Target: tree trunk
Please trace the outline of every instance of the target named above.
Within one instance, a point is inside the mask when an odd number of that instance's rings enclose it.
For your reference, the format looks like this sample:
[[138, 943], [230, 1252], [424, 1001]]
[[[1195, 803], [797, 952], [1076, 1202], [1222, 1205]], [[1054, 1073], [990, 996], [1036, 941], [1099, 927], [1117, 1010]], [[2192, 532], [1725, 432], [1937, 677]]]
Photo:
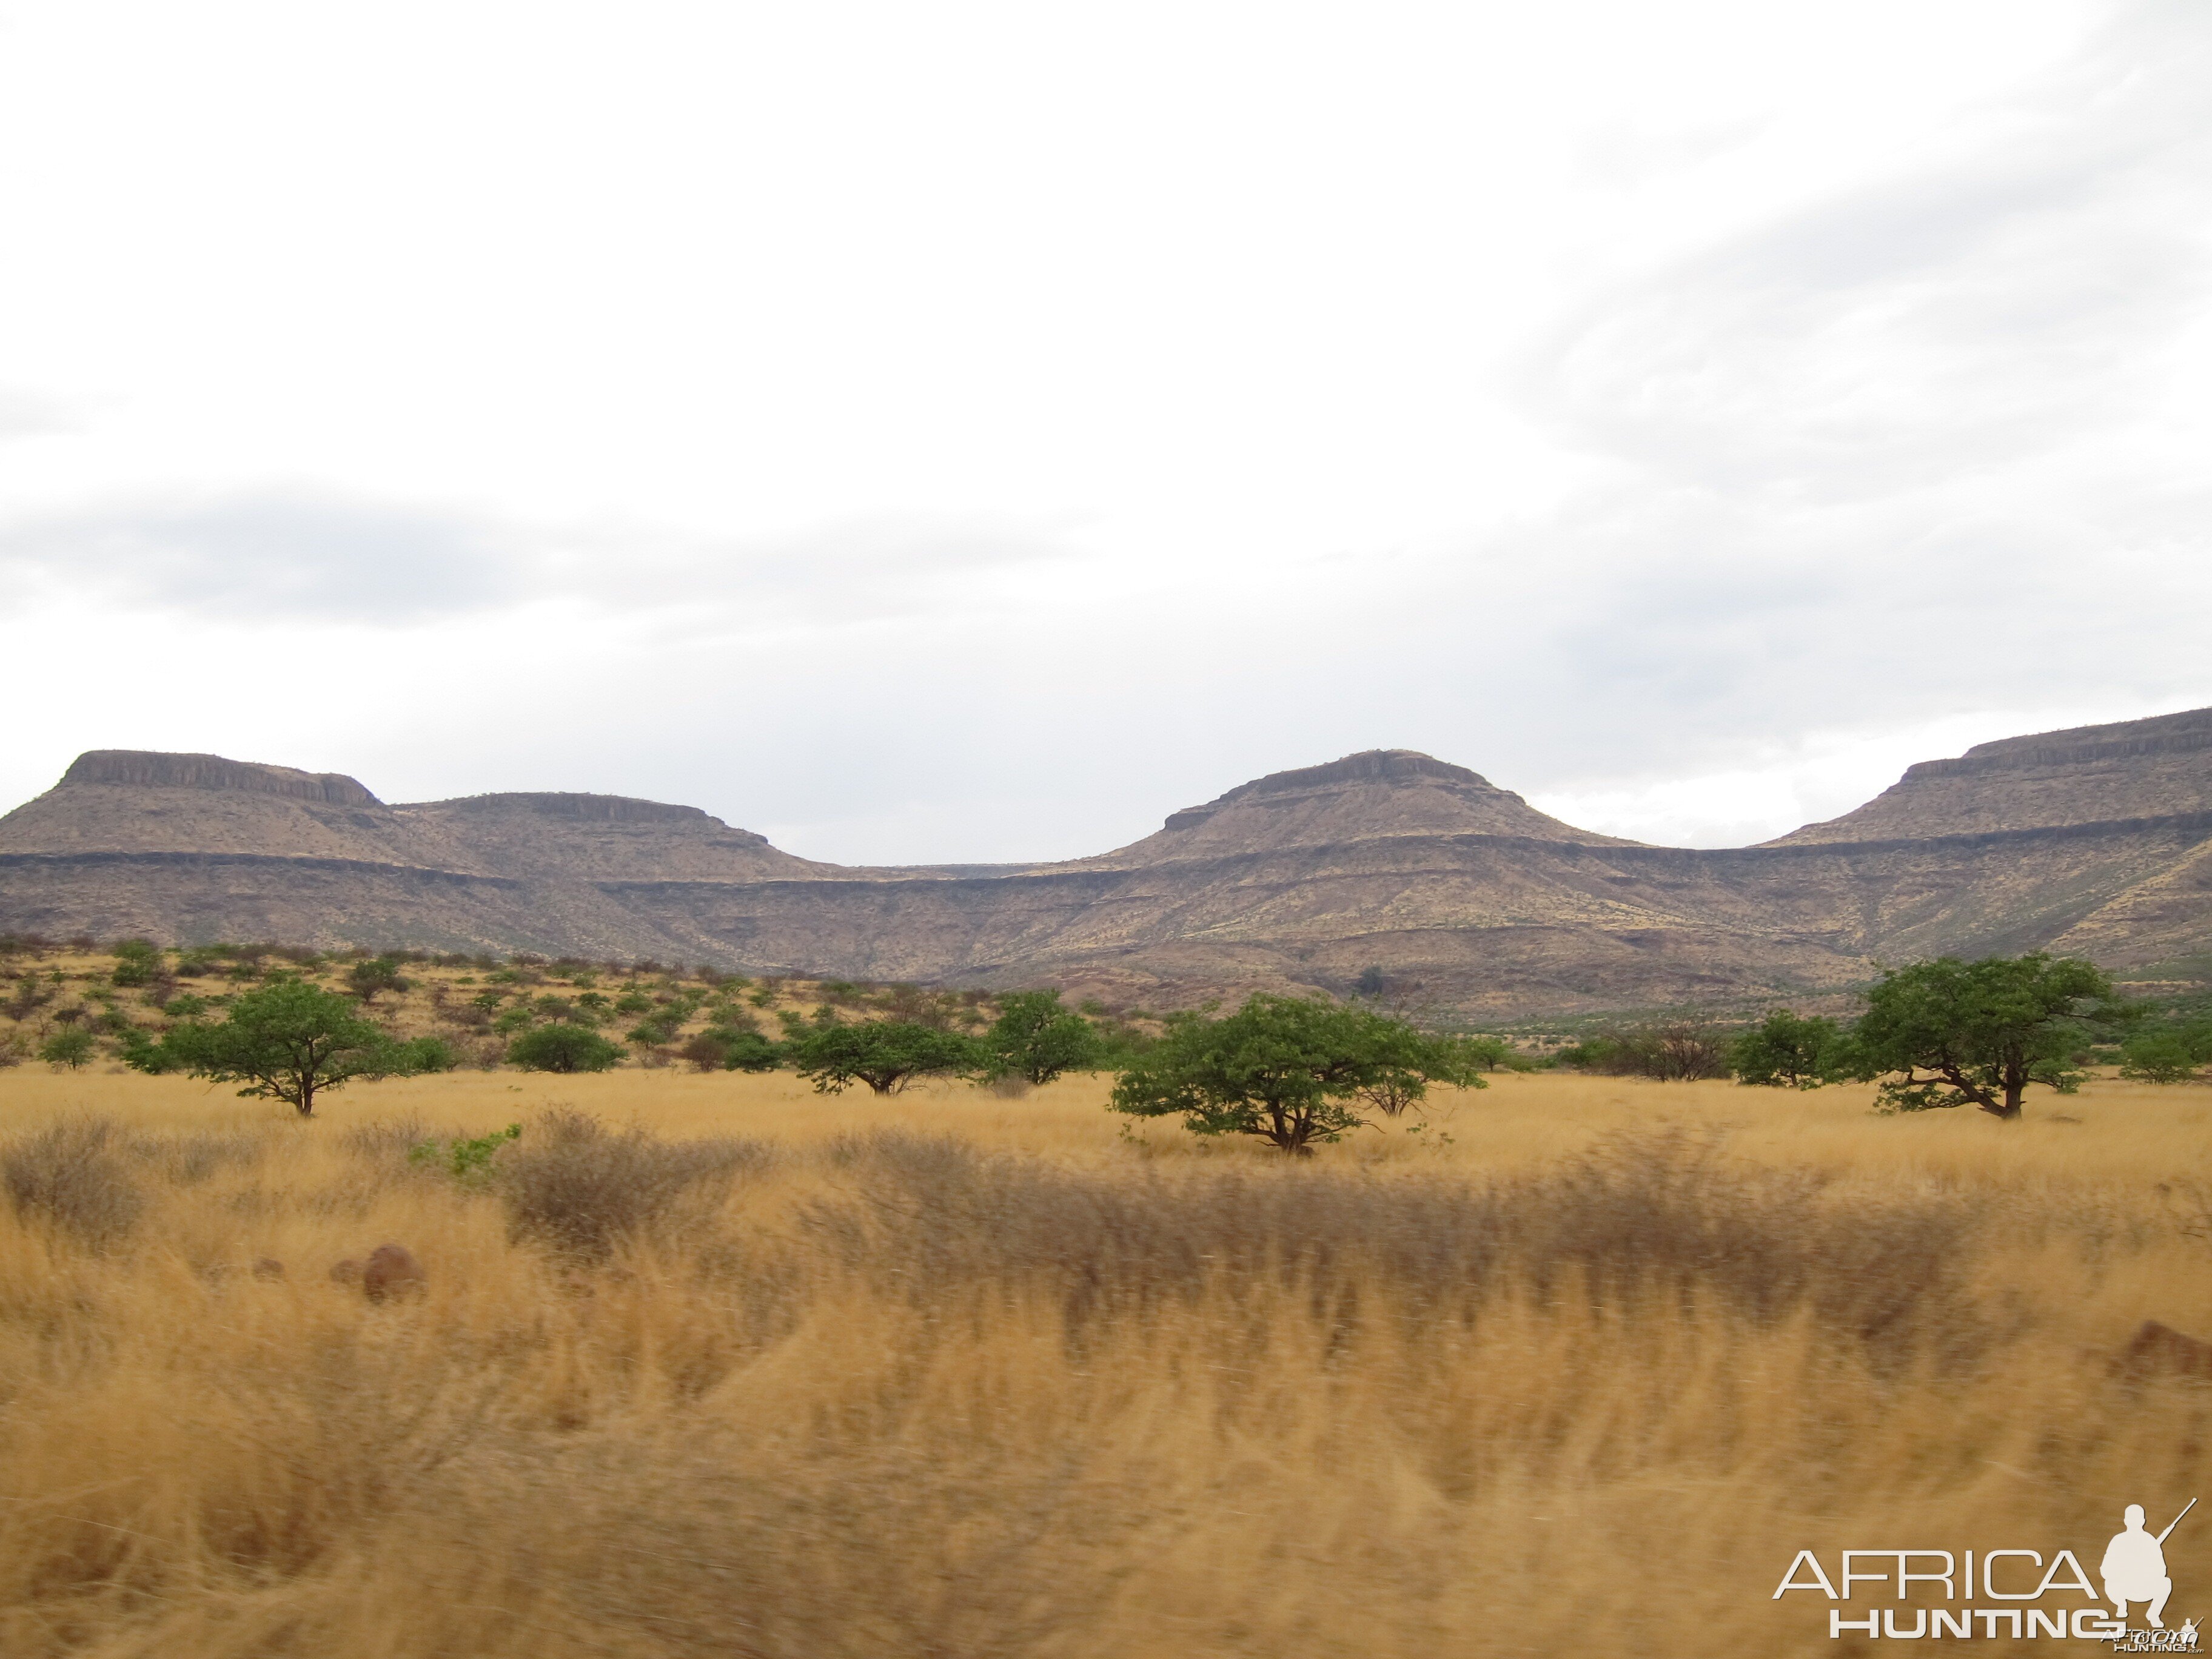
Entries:
[[1293, 1156], [1311, 1155], [1305, 1143], [1311, 1132], [1310, 1122], [1295, 1113], [1288, 1113], [1278, 1106], [1271, 1105], [1266, 1108], [1269, 1127], [1264, 1133], [1265, 1138], [1279, 1149]]

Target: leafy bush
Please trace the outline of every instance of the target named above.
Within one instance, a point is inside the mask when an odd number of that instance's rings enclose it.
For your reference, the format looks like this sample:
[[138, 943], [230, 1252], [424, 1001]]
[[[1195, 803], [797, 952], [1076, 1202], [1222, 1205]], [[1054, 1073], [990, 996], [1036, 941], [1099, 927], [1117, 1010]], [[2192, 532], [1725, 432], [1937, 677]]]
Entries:
[[0, 1003], [0, 1012], [20, 1022], [53, 1001], [58, 994], [57, 987], [52, 983], [42, 981], [34, 970], [25, 974], [4, 1003]]
[[534, 1029], [516, 1038], [507, 1051], [509, 1062], [526, 1070], [567, 1073], [604, 1071], [617, 1064], [623, 1055], [622, 1048], [597, 1033], [579, 1026], [556, 1024]]
[[349, 990], [365, 1004], [372, 1003], [376, 996], [386, 992], [398, 993], [409, 989], [410, 982], [400, 974], [398, 963], [389, 955], [357, 963], [348, 971], [347, 982]]
[[659, 1048], [672, 1042], [679, 1030], [683, 1018], [682, 1014], [674, 1011], [664, 1011], [641, 1022], [625, 1033], [625, 1038], [632, 1046], [641, 1048]]
[[442, 1145], [435, 1140], [423, 1140], [409, 1148], [409, 1163], [418, 1165], [436, 1164], [459, 1182], [475, 1182], [489, 1176], [495, 1156], [502, 1146], [521, 1137], [522, 1127], [517, 1122], [502, 1130], [474, 1138], [457, 1138]]
[[679, 1058], [702, 1073], [723, 1070], [727, 1063], [729, 1050], [727, 1042], [712, 1030], [695, 1035], [684, 1042], [678, 1051]]
[[388, 1073], [376, 1074], [411, 1075], [451, 1072], [459, 1066], [462, 1059], [448, 1041], [437, 1036], [424, 1036], [392, 1044]]
[[1485, 1035], [1467, 1036], [1460, 1039], [1462, 1057], [1481, 1070], [1524, 1072], [1538, 1069], [1539, 1062], [1522, 1054], [1504, 1037]]
[[161, 975], [164, 957], [159, 947], [144, 939], [128, 939], [118, 943], [112, 948], [117, 964], [111, 975], [112, 983], [119, 988], [131, 988], [145, 987]]
[[1818, 1016], [1802, 1018], [1785, 1009], [1771, 1012], [1759, 1025], [1738, 1036], [1727, 1048], [1727, 1064], [1741, 1081], [1753, 1085], [1809, 1089], [1839, 1081], [1851, 1072], [1851, 1061], [1846, 1034], [1835, 1020]]
[[90, 1029], [72, 1025], [53, 1035], [40, 1045], [39, 1058], [59, 1067], [73, 1071], [80, 1068], [90, 1060], [96, 1052], [97, 1041]]
[[2200, 1080], [2201, 1069], [2212, 1057], [2212, 1025], [2167, 1023], [2134, 1033], [2119, 1047], [2120, 1076], [2164, 1085]]
[[759, 1073], [775, 1070], [787, 1058], [782, 1047], [757, 1031], [745, 1029], [716, 1028], [711, 1034], [721, 1039], [726, 1051], [724, 1064], [728, 1069]]

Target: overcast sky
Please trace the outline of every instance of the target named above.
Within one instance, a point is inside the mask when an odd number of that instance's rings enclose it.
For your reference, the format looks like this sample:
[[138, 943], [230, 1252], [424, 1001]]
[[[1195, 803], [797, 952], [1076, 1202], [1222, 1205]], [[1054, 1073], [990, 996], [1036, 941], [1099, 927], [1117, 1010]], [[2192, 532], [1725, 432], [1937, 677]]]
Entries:
[[600, 790], [695, 804], [810, 857], [873, 862], [1070, 857], [1123, 843], [1248, 777], [1375, 746], [1427, 750], [1594, 830], [1680, 844], [1734, 845], [1850, 809], [1916, 760], [2011, 733], [2211, 704], [2212, 5], [2036, 0], [1474, 3], [470, 3], [20, 0], [0, 9], [0, 635], [14, 714], [0, 761], [0, 806], [41, 792], [83, 748], [192, 750], [352, 774], [394, 802], [502, 789]]

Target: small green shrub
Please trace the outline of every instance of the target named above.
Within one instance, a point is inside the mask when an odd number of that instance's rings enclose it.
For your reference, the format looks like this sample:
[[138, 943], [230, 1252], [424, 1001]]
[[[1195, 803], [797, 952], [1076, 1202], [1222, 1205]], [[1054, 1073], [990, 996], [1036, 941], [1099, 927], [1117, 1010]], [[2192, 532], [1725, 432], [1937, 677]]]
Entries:
[[127, 988], [143, 988], [161, 976], [163, 963], [162, 951], [150, 942], [143, 939], [127, 939], [112, 947], [117, 963], [111, 976], [114, 986]]
[[460, 1063], [460, 1056], [447, 1040], [435, 1036], [424, 1036], [392, 1044], [389, 1063], [392, 1074], [406, 1076], [453, 1071]]
[[471, 1184], [489, 1178], [495, 1154], [502, 1146], [520, 1138], [523, 1126], [514, 1122], [503, 1130], [471, 1139], [457, 1139], [444, 1144], [427, 1139], [410, 1148], [409, 1163], [417, 1165], [436, 1164], [458, 1181]]
[[409, 988], [410, 982], [401, 975], [398, 961], [388, 956], [357, 963], [347, 972], [348, 988], [365, 1004], [371, 1003], [377, 995], [387, 992], [399, 993]]
[[58, 1067], [73, 1071], [83, 1066], [96, 1053], [96, 1039], [91, 1030], [82, 1026], [72, 1025], [47, 1038], [40, 1047], [39, 1053], [41, 1059]]
[[509, 1062], [524, 1069], [562, 1073], [605, 1071], [617, 1064], [623, 1054], [620, 1047], [589, 1030], [579, 1026], [555, 1024], [537, 1028], [518, 1037], [507, 1051]]
[[709, 1031], [697, 1034], [687, 1040], [678, 1051], [678, 1057], [702, 1073], [726, 1069], [729, 1053], [728, 1045], [718, 1034]]
[[2180, 1026], [2168, 1024], [2133, 1033], [2119, 1048], [2120, 1076], [2131, 1079], [2160, 1085], [2172, 1085], [2198, 1080], [2202, 1068], [2212, 1057], [2212, 1028]]

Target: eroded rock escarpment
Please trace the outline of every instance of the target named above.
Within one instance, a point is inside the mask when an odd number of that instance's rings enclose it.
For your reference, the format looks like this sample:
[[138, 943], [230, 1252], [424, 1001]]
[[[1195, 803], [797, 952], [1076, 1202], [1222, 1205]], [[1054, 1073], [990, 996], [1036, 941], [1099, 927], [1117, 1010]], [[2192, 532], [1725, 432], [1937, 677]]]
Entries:
[[1260, 987], [1345, 988], [1371, 969], [1447, 1004], [1505, 1017], [1833, 989], [1865, 978], [1874, 959], [2050, 946], [2126, 968], [2212, 952], [2212, 709], [1985, 744], [1954, 760], [1923, 763], [1864, 808], [1755, 848], [1704, 851], [1641, 846], [1561, 823], [1468, 769], [1407, 750], [1379, 750], [1256, 780], [1169, 817], [1160, 832], [1114, 852], [1056, 865], [915, 870], [852, 868], [809, 862], [693, 808], [590, 794], [506, 794], [389, 806], [352, 779], [201, 757], [99, 751], [81, 758], [57, 787], [0, 820], [0, 927], [190, 941], [244, 939], [684, 959], [742, 969], [946, 982], [1054, 982], [1161, 1005]]

